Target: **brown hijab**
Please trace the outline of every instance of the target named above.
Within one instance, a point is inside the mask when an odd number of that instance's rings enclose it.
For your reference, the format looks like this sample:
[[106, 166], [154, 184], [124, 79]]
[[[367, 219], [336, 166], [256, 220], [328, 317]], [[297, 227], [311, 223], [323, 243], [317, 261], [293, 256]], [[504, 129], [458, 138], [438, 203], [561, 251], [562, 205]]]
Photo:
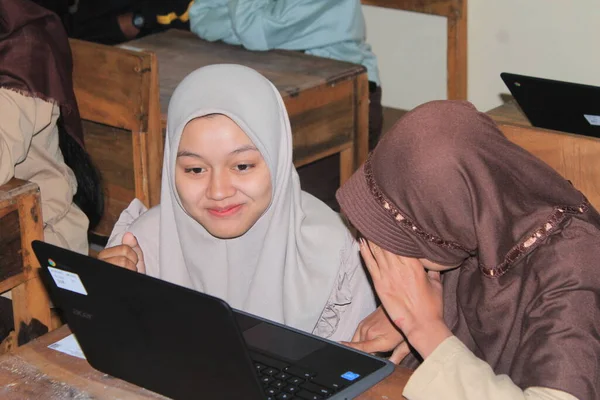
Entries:
[[[507, 139], [488, 116], [479, 112], [468, 102], [438, 101], [425, 104], [405, 115], [384, 137], [366, 162], [338, 192], [337, 197], [343, 211], [364, 237], [391, 252], [410, 257], [423, 257], [440, 264], [461, 266], [443, 274], [445, 320], [452, 332], [479, 357], [489, 363], [497, 374], [507, 374], [522, 388], [537, 386], [562, 390], [582, 399], [600, 398], [600, 216], [580, 192], [551, 168]], [[402, 364], [412, 367], [418, 366], [418, 360], [410, 355]]]
[[72, 84], [72, 57], [66, 33], [57, 15], [28, 0], [0, 0], [0, 88], [10, 89], [49, 101], [55, 101], [59, 104], [62, 121], [66, 132], [83, 146], [82, 128]]

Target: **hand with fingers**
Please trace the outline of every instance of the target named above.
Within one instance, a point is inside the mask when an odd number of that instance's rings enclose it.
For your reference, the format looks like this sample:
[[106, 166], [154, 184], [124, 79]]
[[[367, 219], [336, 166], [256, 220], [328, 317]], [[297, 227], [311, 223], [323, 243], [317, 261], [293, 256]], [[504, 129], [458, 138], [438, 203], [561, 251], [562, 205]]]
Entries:
[[452, 334], [443, 320], [443, 308], [442, 285], [439, 271], [426, 271], [423, 265], [418, 259], [414, 258], [399, 256], [381, 248], [372, 242], [361, 239], [360, 244], [361, 255], [372, 278], [377, 293], [390, 319], [402, 332], [413, 347], [425, 358], [442, 342]]
[[368, 353], [388, 352], [393, 350], [389, 360], [396, 364], [403, 360], [405, 356], [409, 353], [409, 348], [398, 328], [391, 322], [384, 309], [380, 306], [360, 323], [353, 337], [351, 342], [342, 342], [343, 344]]
[[126, 232], [122, 239], [122, 244], [120, 245], [104, 249], [99, 253], [98, 258], [99, 259], [117, 266], [138, 272], [145, 273], [145, 267], [143, 253], [135, 236], [131, 232]]

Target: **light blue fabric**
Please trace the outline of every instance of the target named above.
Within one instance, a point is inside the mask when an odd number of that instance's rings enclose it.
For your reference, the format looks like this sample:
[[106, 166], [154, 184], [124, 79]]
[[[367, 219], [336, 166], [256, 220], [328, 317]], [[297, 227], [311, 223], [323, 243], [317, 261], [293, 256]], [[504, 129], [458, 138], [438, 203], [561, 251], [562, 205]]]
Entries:
[[370, 81], [380, 84], [376, 57], [365, 40], [365, 24], [359, 0], [196, 0], [190, 10], [190, 29], [198, 36], [209, 41], [221, 40], [232, 45], [242, 45], [249, 50], [262, 51], [273, 49], [304, 50], [307, 54], [360, 64], [367, 68]]

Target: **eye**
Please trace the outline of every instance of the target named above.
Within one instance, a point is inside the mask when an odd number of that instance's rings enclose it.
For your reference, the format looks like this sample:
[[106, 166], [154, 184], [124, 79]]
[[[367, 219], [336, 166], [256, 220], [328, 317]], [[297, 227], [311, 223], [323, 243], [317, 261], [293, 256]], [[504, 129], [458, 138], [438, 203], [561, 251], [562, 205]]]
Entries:
[[184, 169], [185, 173], [188, 173], [196, 175], [201, 173], [205, 171], [205, 169], [203, 168], [197, 167], [193, 167], [195, 168], [186, 168]]
[[239, 164], [235, 166], [235, 168], [236, 170], [242, 172], [246, 172], [255, 167], [255, 164]]

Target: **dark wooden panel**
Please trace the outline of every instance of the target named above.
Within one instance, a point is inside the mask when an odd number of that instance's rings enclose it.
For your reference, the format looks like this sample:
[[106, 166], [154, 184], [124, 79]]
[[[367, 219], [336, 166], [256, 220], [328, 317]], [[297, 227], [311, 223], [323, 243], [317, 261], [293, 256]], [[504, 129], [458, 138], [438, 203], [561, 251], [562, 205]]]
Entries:
[[124, 189], [111, 185], [105, 185], [105, 205], [103, 217], [97, 227], [93, 231], [94, 234], [108, 237], [110, 234], [121, 213], [135, 197], [135, 193], [132, 191], [122, 190]]
[[348, 117], [353, 107], [352, 97], [348, 97], [327, 104], [321, 107], [313, 108], [301, 113], [292, 116], [291, 121], [293, 137], [294, 160], [298, 166], [304, 164], [301, 160], [315, 154], [318, 154], [329, 149], [338, 147], [344, 144], [349, 144], [353, 141], [354, 125], [354, 120]]
[[109, 235], [120, 214], [135, 197], [135, 172], [133, 162], [132, 132], [88, 121], [83, 122], [86, 147], [101, 174], [105, 193], [105, 206], [104, 215], [101, 221], [94, 231], [94, 233], [105, 236]]
[[84, 132], [86, 147], [94, 162], [100, 170], [104, 181], [112, 183], [114, 185], [134, 191], [133, 149], [131, 132], [92, 122], [84, 121]]
[[0, 218], [0, 282], [23, 271], [23, 264], [18, 210], [16, 209]]

